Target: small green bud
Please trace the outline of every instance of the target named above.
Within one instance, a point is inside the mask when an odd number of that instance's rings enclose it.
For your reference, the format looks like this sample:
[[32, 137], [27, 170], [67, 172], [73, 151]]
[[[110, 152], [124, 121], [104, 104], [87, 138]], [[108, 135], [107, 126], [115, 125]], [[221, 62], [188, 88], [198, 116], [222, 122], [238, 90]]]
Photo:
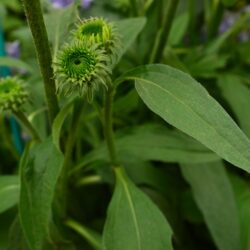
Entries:
[[102, 18], [88, 18], [90, 19], [81, 20], [76, 29], [74, 33], [75, 38], [81, 41], [87, 41], [91, 43], [92, 44], [97, 44], [101, 47], [100, 48], [104, 49], [107, 55], [113, 60], [113, 56], [117, 56], [119, 50], [121, 46], [120, 38], [116, 30], [115, 26], [111, 23]]
[[22, 81], [16, 77], [6, 77], [0, 79], [0, 112], [7, 111], [18, 111], [23, 104], [28, 101], [28, 92], [25, 90], [24, 85]]
[[70, 94], [74, 92], [79, 93], [79, 95], [87, 94], [87, 97], [90, 102], [93, 98], [93, 93], [95, 89], [97, 89], [100, 84], [106, 87], [110, 80], [110, 76], [111, 72], [107, 65], [108, 58], [105, 54], [105, 52], [96, 45], [86, 42], [81, 42], [79, 41], [72, 44], [68, 44], [61, 49], [58, 53], [55, 64], [55, 73], [58, 78], [58, 84], [57, 88], [58, 92], [64, 93], [66, 95]]

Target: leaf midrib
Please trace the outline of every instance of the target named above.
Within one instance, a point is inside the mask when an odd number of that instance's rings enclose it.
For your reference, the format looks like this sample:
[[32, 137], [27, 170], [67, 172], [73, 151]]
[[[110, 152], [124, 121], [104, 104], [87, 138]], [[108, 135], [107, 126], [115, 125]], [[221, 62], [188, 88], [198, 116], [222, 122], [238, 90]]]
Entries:
[[13, 184], [14, 185], [10, 185], [6, 187], [4, 187], [4, 188], [0, 190], [0, 197], [1, 195], [6, 193], [6, 191], [11, 191], [9, 190], [17, 189], [17, 190], [21, 187], [19, 185]]
[[[156, 84], [153, 82], [142, 78], [136, 77], [127, 77], [127, 79], [133, 80], [137, 80], [147, 82], [147, 83], [157, 87], [158, 88], [162, 90], [167, 93], [167, 94], [171, 96], [184, 106], [188, 109], [193, 113], [199, 117], [202, 118], [200, 119], [206, 122], [211, 129], [215, 131], [215, 133], [219, 135], [226, 143], [236, 150], [239, 154], [240, 155], [248, 162], [249, 162], [249, 160], [246, 156], [242, 154], [240, 150], [239, 150], [233, 145], [222, 135], [206, 120], [204, 119], [196, 112], [189, 106], [184, 102], [169, 91], [168, 91], [157, 84]], [[153, 72], [156, 74], [160, 74], [162, 73]], [[149, 98], [153, 99], [152, 98], [149, 94]], [[142, 84], [141, 87], [145, 89]], [[242, 168], [246, 170], [246, 167]], [[250, 172], [249, 169], [246, 171]]]
[[130, 194], [129, 188], [127, 184], [124, 180], [123, 178], [120, 178], [121, 183], [124, 188], [125, 194], [127, 198], [129, 206], [131, 210], [132, 217], [134, 222], [136, 233], [137, 242], [138, 250], [142, 250], [141, 245], [141, 238], [139, 229], [139, 225], [138, 222], [134, 205], [131, 196], [131, 192]]

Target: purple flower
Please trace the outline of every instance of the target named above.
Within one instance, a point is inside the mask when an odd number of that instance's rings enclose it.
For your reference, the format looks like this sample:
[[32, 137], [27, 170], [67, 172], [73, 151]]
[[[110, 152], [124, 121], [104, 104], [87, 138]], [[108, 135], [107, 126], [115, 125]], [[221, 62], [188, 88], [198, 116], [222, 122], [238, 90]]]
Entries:
[[52, 2], [53, 7], [56, 8], [62, 8], [66, 7], [74, 2], [74, 0], [51, 0]]
[[82, 3], [81, 4], [83, 9], [87, 9], [91, 6], [92, 0], [82, 0]]
[[[20, 58], [21, 52], [20, 46], [20, 42], [19, 41], [15, 41], [13, 42], [6, 42], [5, 45], [6, 52], [7, 56], [15, 58]], [[15, 73], [22, 74], [22, 75], [27, 73], [28, 72], [24, 69], [18, 69], [10, 68], [11, 70], [11, 72]]]
[[227, 13], [226, 16], [220, 25], [219, 29], [219, 33], [221, 34], [225, 32], [235, 23], [237, 16], [236, 16], [232, 13]]
[[6, 49], [7, 55], [11, 57], [18, 58], [20, 57], [20, 45], [19, 41], [16, 41], [12, 42], [7, 42], [6, 45]]
[[[74, 0], [51, 0], [52, 4], [54, 8], [58, 8], [58, 9], [66, 7], [74, 2]], [[93, 0], [81, 0], [81, 5], [83, 9], [88, 9], [90, 6]]]

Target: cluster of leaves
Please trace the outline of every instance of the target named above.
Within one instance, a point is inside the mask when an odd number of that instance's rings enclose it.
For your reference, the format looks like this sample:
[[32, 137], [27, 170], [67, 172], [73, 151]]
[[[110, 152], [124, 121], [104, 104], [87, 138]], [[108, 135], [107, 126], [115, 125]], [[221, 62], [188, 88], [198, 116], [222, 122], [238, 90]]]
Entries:
[[[0, 4], [2, 13], [7, 13], [4, 31], [8, 40], [19, 39], [21, 46], [21, 58], [0, 57], [0, 66], [12, 67], [13, 74], [22, 74], [32, 98], [25, 108], [31, 122], [41, 136], [41, 142], [28, 141], [22, 156], [17, 150], [10, 133], [15, 134], [11, 125], [12, 117], [1, 114], [0, 119], [0, 160], [0, 248], [12, 250], [21, 249], [39, 250], [45, 249], [162, 250], [214, 250], [248, 250], [250, 245], [250, 200], [249, 183], [250, 161], [250, 120], [249, 59], [250, 43], [249, 39], [242, 41], [242, 34], [248, 38], [250, 29], [250, 14], [246, 9], [246, 2], [231, 0], [178, 0], [159, 1], [145, 0], [115, 0], [95, 1], [89, 10], [79, 10], [76, 3], [62, 9], [53, 9], [47, 1], [42, 1], [45, 22], [54, 62], [59, 49], [70, 37], [78, 16], [83, 19], [92, 16], [101, 16], [113, 21], [122, 40], [112, 74], [113, 87], [117, 90], [113, 102], [113, 112], [114, 138], [117, 156], [122, 167], [111, 168], [111, 161], [103, 130], [105, 125], [104, 96], [107, 90], [98, 91], [91, 105], [84, 97], [59, 97], [60, 110], [49, 129], [42, 79], [36, 59], [35, 48], [31, 50], [32, 36], [25, 22], [24, 15], [18, 1], [8, 0]], [[161, 41], [167, 19], [170, 30], [159, 58], [155, 58], [154, 54]], [[234, 23], [224, 31], [220, 31], [228, 13], [236, 16]], [[179, 3], [173, 20], [165, 18], [172, 3]]]

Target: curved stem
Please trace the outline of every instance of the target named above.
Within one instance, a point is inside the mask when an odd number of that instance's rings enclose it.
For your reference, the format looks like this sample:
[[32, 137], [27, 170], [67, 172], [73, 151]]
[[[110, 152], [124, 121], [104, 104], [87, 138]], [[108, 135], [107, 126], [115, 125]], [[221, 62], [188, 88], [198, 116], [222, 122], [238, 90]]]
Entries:
[[151, 63], [160, 62], [164, 51], [165, 46], [167, 42], [170, 32], [172, 24], [179, 1], [180, 0], [169, 0], [168, 2], [168, 6], [167, 6], [165, 19], [161, 28], [158, 33], [159, 39], [157, 38], [155, 42], [155, 48], [152, 53], [153, 53], [150, 59], [150, 61]]
[[41, 141], [41, 139], [39, 135], [33, 126], [22, 111], [13, 111], [13, 112], [16, 117], [24, 126], [30, 133], [32, 136], [34, 140]]
[[50, 121], [51, 125], [53, 121], [59, 110], [58, 103], [56, 95], [55, 81], [53, 75], [52, 62], [52, 58], [47, 34], [41, 9], [40, 0], [22, 0], [27, 20], [31, 30], [35, 45], [38, 59], [40, 68], [43, 78], [45, 91], [47, 102], [49, 114]]
[[113, 99], [115, 91], [113, 87], [109, 87], [106, 93], [105, 94], [104, 113], [104, 133], [106, 140], [107, 145], [110, 159], [112, 167], [116, 167], [119, 166], [114, 140], [113, 124], [112, 111]]
[[75, 221], [71, 219], [68, 219], [65, 223], [65, 224], [76, 232], [89, 242], [95, 249], [101, 249], [101, 236], [95, 232], [89, 229]]

